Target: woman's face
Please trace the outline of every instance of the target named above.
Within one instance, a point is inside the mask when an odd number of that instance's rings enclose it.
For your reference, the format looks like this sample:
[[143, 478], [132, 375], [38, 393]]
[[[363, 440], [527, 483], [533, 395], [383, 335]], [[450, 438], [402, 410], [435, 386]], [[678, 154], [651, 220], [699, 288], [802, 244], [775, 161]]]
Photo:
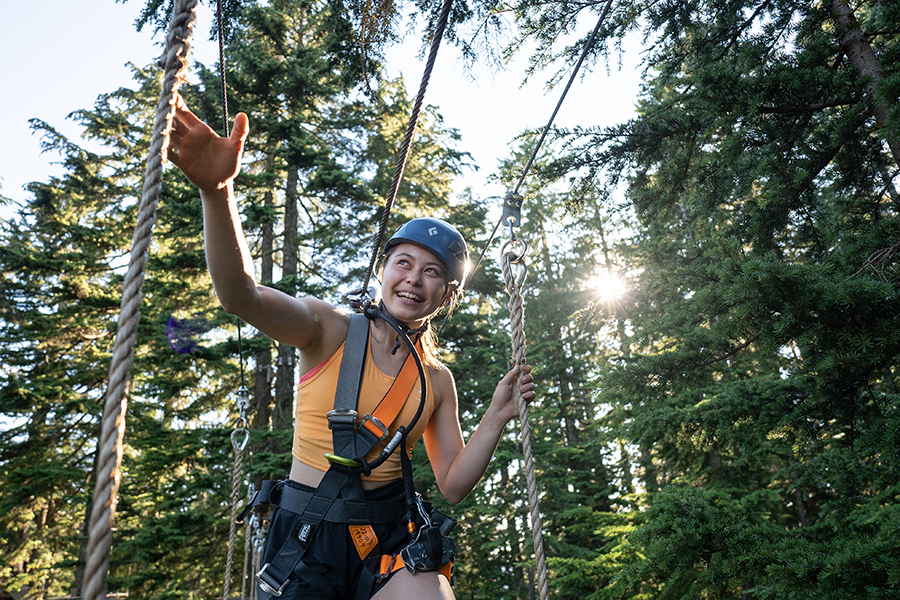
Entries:
[[401, 243], [390, 250], [385, 262], [382, 274], [382, 295], [386, 307], [393, 316], [412, 328], [420, 326], [429, 317], [439, 310], [452, 293], [454, 287], [449, 285], [447, 269], [439, 259], [429, 251], [415, 244]]

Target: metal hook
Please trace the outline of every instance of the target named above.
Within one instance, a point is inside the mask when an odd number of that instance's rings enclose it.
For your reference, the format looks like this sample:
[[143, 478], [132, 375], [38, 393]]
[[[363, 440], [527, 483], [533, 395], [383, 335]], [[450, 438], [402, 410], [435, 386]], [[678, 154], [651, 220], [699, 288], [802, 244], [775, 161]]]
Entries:
[[[528, 246], [524, 239], [515, 237], [504, 244], [501, 251], [502, 255], [509, 257], [510, 262], [515, 263], [524, 262], [524, 258], [528, 250]], [[517, 253], [513, 252], [513, 248], [516, 243], [521, 244], [521, 251]]]

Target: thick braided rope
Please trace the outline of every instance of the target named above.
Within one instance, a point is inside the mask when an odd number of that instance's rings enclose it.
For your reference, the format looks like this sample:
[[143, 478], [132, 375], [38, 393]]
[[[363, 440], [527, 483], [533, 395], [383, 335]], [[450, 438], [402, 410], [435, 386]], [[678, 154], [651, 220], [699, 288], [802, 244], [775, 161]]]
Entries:
[[240, 492], [244, 449], [236, 446], [235, 451], [236, 453], [232, 481], [232, 493], [231, 497], [232, 511], [230, 523], [229, 538], [226, 561], [223, 600], [227, 600], [230, 592], [231, 574], [235, 543], [237, 516], [239, 512]]
[[147, 165], [130, 261], [123, 285], [123, 294], [98, 446], [98, 457], [95, 469], [96, 480], [90, 521], [83, 597], [87, 600], [99, 600], [105, 596], [114, 518], [120, 478], [128, 387], [140, 312], [141, 291], [161, 185], [162, 165], [168, 143], [168, 133], [174, 112], [174, 93], [183, 77], [193, 25], [196, 19], [194, 10], [199, 0], [177, 0], [170, 27], [164, 59], [164, 76]]
[[[539, 592], [541, 600], [547, 600], [549, 593], [548, 578], [542, 539], [542, 529], [535, 475], [528, 420], [527, 406], [519, 390], [519, 380], [514, 390], [518, 406], [520, 422], [520, 430], [525, 460], [525, 471], [537, 573]], [[521, 368], [526, 364], [523, 300], [511, 269], [510, 262], [505, 255], [502, 260], [503, 272], [510, 299], [509, 303], [512, 352], [511, 362]]]

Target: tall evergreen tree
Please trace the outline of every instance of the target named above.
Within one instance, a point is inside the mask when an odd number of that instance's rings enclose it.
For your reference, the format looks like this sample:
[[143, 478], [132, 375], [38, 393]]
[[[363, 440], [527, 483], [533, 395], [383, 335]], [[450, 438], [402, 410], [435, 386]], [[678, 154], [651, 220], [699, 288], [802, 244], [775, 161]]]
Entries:
[[[569, 131], [569, 149], [551, 171], [578, 177], [580, 190], [628, 181], [628, 201], [639, 221], [627, 254], [636, 278], [621, 358], [601, 383], [599, 401], [614, 407], [605, 420], [624, 435], [648, 509], [634, 515], [642, 525], [626, 541], [636, 559], [599, 597], [630, 597], [648, 592], [663, 597], [756, 598], [891, 597], [897, 594], [899, 548], [896, 539], [896, 444], [897, 280], [893, 258], [897, 242], [897, 6], [884, 2], [861, 2], [851, 7], [839, 0], [831, 3], [737, 2], [619, 3], [601, 30], [607, 45], [640, 27], [647, 33], [647, 83], [636, 118], [620, 126]], [[565, 5], [521, 4], [523, 31], [541, 41], [539, 60], [578, 49], [553, 47], [552, 41], [578, 18]]]

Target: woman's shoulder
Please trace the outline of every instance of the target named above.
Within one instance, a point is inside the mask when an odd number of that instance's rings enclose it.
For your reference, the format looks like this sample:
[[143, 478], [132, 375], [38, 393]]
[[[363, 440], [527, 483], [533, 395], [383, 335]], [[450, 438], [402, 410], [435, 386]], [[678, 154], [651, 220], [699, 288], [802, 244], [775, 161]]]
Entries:
[[455, 381], [451, 372], [444, 363], [440, 363], [437, 365], [427, 367], [434, 394], [435, 402], [439, 403], [446, 398], [455, 398], [456, 394]]
[[302, 367], [305, 371], [327, 359], [337, 351], [344, 342], [346, 338], [350, 320], [350, 314], [335, 305], [316, 298], [302, 298], [301, 301], [307, 314], [307, 318], [312, 322], [317, 335], [314, 335], [307, 346], [301, 349], [301, 355]]

